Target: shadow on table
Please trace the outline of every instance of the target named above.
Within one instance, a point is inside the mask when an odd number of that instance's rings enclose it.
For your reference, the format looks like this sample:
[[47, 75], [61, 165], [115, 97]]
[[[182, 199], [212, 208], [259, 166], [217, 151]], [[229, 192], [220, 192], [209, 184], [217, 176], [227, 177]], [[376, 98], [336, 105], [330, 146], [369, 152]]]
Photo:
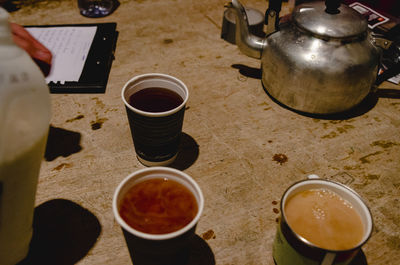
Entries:
[[[374, 108], [380, 98], [385, 98], [400, 99], [400, 90], [392, 89], [379, 88], [376, 92], [372, 92], [367, 95], [361, 103], [351, 109], [344, 112], [332, 114], [314, 114], [302, 112], [291, 108], [281, 103], [270, 95], [264, 85], [263, 88], [266, 93], [273, 101], [279, 105], [284, 108], [292, 111], [301, 115], [313, 118], [329, 120], [343, 120], [352, 118], [363, 115], [368, 112], [373, 108]], [[261, 69], [257, 68], [249, 67], [245, 65], [239, 64], [233, 64], [231, 67], [239, 70], [239, 73], [245, 76], [250, 78], [261, 79], [262, 75]], [[394, 73], [390, 72], [390, 76], [385, 73], [385, 75], [380, 75], [377, 80], [376, 85], [379, 85], [388, 78], [390, 78]], [[399, 70], [399, 65], [395, 70], [397, 74]]]
[[176, 159], [170, 166], [179, 170], [184, 170], [188, 168], [195, 163], [199, 155], [199, 146], [195, 140], [189, 135], [185, 133], [182, 133], [181, 140], [181, 144], [179, 152]]
[[204, 239], [196, 235], [192, 240], [190, 247], [191, 247], [188, 259], [185, 265], [215, 265], [215, 258], [213, 253], [211, 249]]
[[61, 128], [50, 126], [48, 136], [45, 154], [46, 161], [52, 161], [60, 156], [67, 157], [82, 150], [82, 147], [80, 146], [81, 134], [77, 132], [71, 131]]
[[349, 265], [368, 265], [364, 252], [361, 250], [360, 250], [353, 260]]
[[61, 199], [55, 199], [46, 202], [35, 208], [33, 224], [33, 235], [28, 256], [17, 265], [71, 265], [75, 264], [86, 255], [95, 243], [101, 232], [101, 226], [97, 218], [90, 212], [72, 201]]
[[[133, 263], [135, 265], [215, 265], [215, 258], [213, 253], [206, 241], [197, 235], [194, 235], [190, 240], [185, 247], [185, 250], [181, 251], [177, 254], [166, 252], [161, 254], [153, 253], [143, 253], [139, 250], [136, 250], [135, 245], [136, 244], [132, 238], [129, 233], [125, 232], [126, 243]], [[137, 247], [141, 247], [139, 244]]]

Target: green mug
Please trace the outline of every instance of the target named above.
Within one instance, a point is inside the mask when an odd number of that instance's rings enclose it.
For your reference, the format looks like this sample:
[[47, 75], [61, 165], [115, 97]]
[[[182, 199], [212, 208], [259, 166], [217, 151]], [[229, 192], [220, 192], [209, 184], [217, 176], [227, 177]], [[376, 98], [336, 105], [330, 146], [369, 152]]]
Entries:
[[[345, 265], [349, 264], [361, 248], [367, 241], [371, 235], [373, 226], [372, 216], [369, 209], [363, 200], [357, 193], [346, 186], [336, 182], [320, 179], [315, 175], [310, 175], [308, 179], [297, 182], [290, 186], [284, 193], [282, 197], [280, 206], [281, 210], [281, 217], [278, 225], [275, 239], [273, 245], [273, 256], [274, 260], [277, 265]], [[364, 232], [362, 239], [358, 244], [348, 249], [336, 250], [325, 249], [317, 246], [295, 232], [288, 224], [285, 208], [289, 198], [298, 193], [312, 189], [325, 189], [333, 192], [343, 199], [350, 203], [359, 215], [363, 224]]]

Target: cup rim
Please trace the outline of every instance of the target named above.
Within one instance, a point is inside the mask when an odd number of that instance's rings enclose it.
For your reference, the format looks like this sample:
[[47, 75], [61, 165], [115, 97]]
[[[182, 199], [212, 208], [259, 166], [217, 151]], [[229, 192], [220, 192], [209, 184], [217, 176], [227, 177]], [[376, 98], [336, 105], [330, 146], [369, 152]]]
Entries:
[[[145, 168], [135, 171], [131, 173], [122, 180], [117, 187], [114, 193], [112, 205], [114, 216], [117, 221], [121, 227], [133, 235], [144, 239], [157, 241], [171, 239], [179, 236], [185, 233], [194, 227], [198, 222], [203, 211], [204, 205], [204, 197], [200, 187], [194, 179], [184, 172], [173, 168], [160, 166]], [[196, 215], [191, 222], [182, 228], [176, 231], [164, 234], [151, 234], [139, 231], [133, 228], [126, 223], [122, 218], [119, 213], [117, 202], [119, 193], [126, 183], [134, 176], [148, 172], [153, 172], [160, 171], [167, 171], [171, 173], [180, 175], [182, 177], [193, 186], [198, 197], [198, 210]]]
[[[121, 97], [126, 107], [135, 112], [141, 115], [151, 117], [161, 117], [170, 115], [177, 112], [185, 106], [189, 97], [189, 91], [186, 85], [179, 79], [173, 76], [167, 74], [157, 73], [147, 73], [143, 74], [137, 75], [133, 77], [125, 83], [121, 91]], [[175, 108], [167, 111], [161, 112], [149, 112], [145, 111], [135, 108], [128, 103], [124, 95], [127, 88], [130, 84], [138, 80], [148, 78], [146, 79], [154, 78], [158, 78], [156, 77], [172, 81], [178, 85], [182, 87], [186, 94], [181, 104]]]
[[[299, 240], [304, 243], [310, 247], [324, 251], [332, 253], [339, 253], [353, 251], [360, 248], [368, 241], [372, 234], [374, 224], [371, 211], [365, 201], [358, 193], [348, 186], [338, 182], [330, 180], [318, 178], [312, 178], [298, 181], [289, 186], [285, 191], [282, 196], [280, 203], [280, 207], [282, 218], [294, 236]], [[286, 201], [288, 197], [288, 192], [300, 185], [307, 182], [312, 183], [324, 183], [329, 185], [336, 186], [348, 192], [354, 196], [362, 205], [366, 212], [368, 219], [368, 226], [362, 239], [357, 245], [351, 248], [347, 249], [340, 250], [326, 249], [318, 246], [297, 233], [292, 229], [288, 223], [285, 215], [284, 206], [284, 201]]]

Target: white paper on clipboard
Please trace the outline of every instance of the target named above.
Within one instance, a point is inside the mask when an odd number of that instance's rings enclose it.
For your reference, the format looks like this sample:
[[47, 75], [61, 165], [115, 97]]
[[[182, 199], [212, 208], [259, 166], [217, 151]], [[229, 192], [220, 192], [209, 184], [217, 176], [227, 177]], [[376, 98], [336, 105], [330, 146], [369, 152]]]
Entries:
[[83, 68], [96, 32], [97, 28], [96, 26], [81, 27], [75, 27], [29, 27], [25, 29], [34, 37], [51, 51], [53, 56], [52, 65], [50, 73], [46, 78], [47, 83], [53, 81], [54, 83], [59, 82], [62, 84], [66, 81], [78, 81], [82, 72]]

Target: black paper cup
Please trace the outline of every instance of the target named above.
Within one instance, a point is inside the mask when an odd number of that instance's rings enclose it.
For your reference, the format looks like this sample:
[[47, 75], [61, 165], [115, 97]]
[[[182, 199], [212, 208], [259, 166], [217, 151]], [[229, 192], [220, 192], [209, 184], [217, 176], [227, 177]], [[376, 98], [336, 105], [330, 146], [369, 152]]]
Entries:
[[[147, 166], [164, 166], [172, 163], [178, 154], [181, 138], [185, 107], [189, 94], [189, 92], [185, 84], [177, 78], [165, 74], [155, 73], [150, 73], [134, 77], [125, 84], [122, 90], [122, 99], [125, 105], [131, 132], [136, 154], [140, 162]], [[139, 91], [151, 87], [161, 87], [176, 92], [184, 101], [178, 106], [170, 110], [162, 112], [150, 112], [141, 110], [134, 107], [129, 104], [129, 98], [135, 93]]]

